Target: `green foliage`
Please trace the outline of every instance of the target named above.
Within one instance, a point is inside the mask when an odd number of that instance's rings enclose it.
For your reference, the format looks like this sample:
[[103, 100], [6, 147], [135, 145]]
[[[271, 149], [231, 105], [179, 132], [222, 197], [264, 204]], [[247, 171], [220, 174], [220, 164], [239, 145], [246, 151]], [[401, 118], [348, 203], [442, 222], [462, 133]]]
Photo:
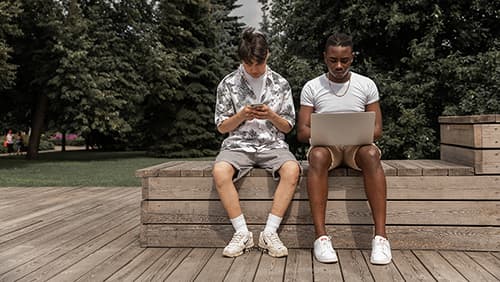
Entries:
[[154, 142], [152, 150], [155, 154], [170, 157], [192, 157], [216, 154], [220, 145], [221, 137], [217, 134], [213, 119], [215, 100], [215, 93], [218, 82], [235, 64], [232, 56], [228, 58], [227, 54], [233, 54], [233, 45], [234, 39], [229, 35], [235, 31], [235, 26], [231, 25], [236, 19], [227, 19], [229, 11], [226, 5], [234, 5], [234, 1], [214, 1], [214, 4], [204, 0], [193, 1], [177, 0], [175, 1], [160, 1], [158, 13], [160, 41], [167, 55], [173, 56], [175, 60], [164, 60], [174, 72], [164, 74], [174, 78], [153, 82], [154, 85], [159, 85], [162, 91], [158, 93], [152, 92], [149, 98], [150, 118], [153, 126], [148, 126], [152, 130], [149, 134]]
[[10, 88], [14, 85], [15, 77], [15, 73], [17, 66], [11, 62], [11, 54], [13, 50], [7, 41], [9, 37], [21, 35], [21, 31], [17, 25], [15, 20], [21, 12], [20, 2], [16, 0], [4, 1], [0, 2], [0, 91]]
[[[326, 1], [274, 0], [271, 11], [271, 30], [274, 54], [279, 49], [279, 54], [273, 62], [273, 67], [291, 82], [296, 102], [304, 82], [316, 76], [317, 72], [289, 72], [295, 64], [300, 70], [305, 66], [323, 65], [322, 59], [323, 45], [327, 36], [335, 31], [347, 32], [354, 36], [356, 56], [353, 70], [375, 79], [379, 89], [384, 120], [384, 135], [379, 142], [385, 158], [438, 158], [439, 140], [438, 115], [452, 115], [499, 113], [499, 71], [500, 3], [481, 0], [437, 1], [419, 1], [409, 0], [393, 2], [372, 0]], [[288, 136], [292, 141], [295, 136]], [[296, 155], [301, 155], [302, 149]]]

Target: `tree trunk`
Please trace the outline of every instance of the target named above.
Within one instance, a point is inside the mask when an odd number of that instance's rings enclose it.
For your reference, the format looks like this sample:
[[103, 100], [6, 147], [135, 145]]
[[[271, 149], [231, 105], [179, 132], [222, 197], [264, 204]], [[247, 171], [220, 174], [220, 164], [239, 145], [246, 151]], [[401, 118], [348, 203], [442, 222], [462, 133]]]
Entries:
[[45, 94], [39, 94], [32, 119], [32, 123], [31, 134], [29, 138], [29, 142], [26, 159], [36, 159], [38, 156], [38, 150], [40, 142], [41, 135], [44, 127], [45, 119], [46, 114], [48, 105], [48, 96]]
[[61, 151], [64, 152], [66, 151], [66, 132], [64, 131], [62, 132], [61, 147]]

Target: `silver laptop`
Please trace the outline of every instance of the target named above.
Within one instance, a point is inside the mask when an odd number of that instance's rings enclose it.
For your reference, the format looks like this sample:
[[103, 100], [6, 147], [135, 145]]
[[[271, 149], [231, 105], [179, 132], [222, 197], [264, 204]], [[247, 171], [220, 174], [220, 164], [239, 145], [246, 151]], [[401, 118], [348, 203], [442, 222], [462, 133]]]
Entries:
[[311, 145], [315, 146], [328, 145], [358, 145], [371, 144], [373, 141], [373, 137], [375, 122], [375, 112], [351, 112], [347, 113], [313, 113], [311, 116]]

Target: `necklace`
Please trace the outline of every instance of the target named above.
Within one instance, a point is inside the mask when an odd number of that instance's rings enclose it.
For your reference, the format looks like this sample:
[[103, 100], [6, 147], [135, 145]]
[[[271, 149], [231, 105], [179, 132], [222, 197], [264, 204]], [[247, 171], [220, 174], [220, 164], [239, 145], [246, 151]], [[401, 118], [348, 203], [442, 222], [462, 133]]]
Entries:
[[332, 86], [332, 83], [329, 78], [329, 76], [327, 73], [327, 78], [330, 89], [332, 93], [333, 94], [338, 97], [342, 97], [346, 95], [350, 87], [351, 77], [349, 77], [348, 84], [346, 88], [342, 94], [339, 94], [340, 88], [339, 91], [335, 92]]

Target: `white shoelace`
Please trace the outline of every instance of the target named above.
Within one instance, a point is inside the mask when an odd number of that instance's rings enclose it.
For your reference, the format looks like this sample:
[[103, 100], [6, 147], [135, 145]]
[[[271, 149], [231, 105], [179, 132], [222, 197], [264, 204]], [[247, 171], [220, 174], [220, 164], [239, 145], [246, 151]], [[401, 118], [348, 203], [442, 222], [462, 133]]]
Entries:
[[277, 235], [276, 233], [271, 233], [270, 236], [266, 237], [270, 240], [271, 243], [278, 245], [278, 248], [284, 248], [284, 245]]
[[245, 234], [243, 233], [235, 233], [228, 245], [229, 246], [239, 246], [240, 242], [241, 243], [245, 244], [246, 242], [247, 241], [243, 242], [243, 241], [245, 238]]

